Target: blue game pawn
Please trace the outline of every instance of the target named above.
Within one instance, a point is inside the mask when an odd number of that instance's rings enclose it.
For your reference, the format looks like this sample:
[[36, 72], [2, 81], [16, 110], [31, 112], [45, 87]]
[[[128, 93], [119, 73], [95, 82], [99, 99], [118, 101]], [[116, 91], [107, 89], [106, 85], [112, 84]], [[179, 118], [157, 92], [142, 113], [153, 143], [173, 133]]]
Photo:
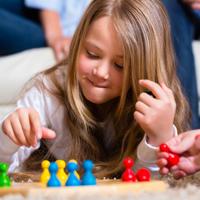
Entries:
[[68, 173], [68, 178], [65, 185], [68, 186], [79, 186], [80, 184], [80, 180], [76, 177], [75, 172], [77, 169], [78, 171], [78, 164], [74, 162], [68, 162], [67, 166], [67, 170], [69, 174]]
[[61, 185], [60, 181], [59, 180], [56, 175], [57, 171], [58, 171], [58, 167], [56, 163], [54, 162], [52, 162], [49, 167], [49, 171], [51, 175], [49, 181], [48, 179], [47, 186], [50, 187], [60, 187]]
[[93, 175], [92, 170], [94, 166], [93, 162], [90, 160], [85, 160], [83, 164], [84, 172], [83, 176], [82, 177], [82, 185], [96, 185], [96, 177]]

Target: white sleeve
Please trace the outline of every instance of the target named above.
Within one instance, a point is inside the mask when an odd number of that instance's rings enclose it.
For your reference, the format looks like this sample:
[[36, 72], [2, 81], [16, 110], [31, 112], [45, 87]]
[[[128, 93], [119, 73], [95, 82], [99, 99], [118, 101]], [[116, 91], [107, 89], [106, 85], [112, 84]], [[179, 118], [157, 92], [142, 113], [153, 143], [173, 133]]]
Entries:
[[[12, 172], [17, 169], [24, 160], [30, 156], [30, 154], [40, 146], [40, 141], [35, 148], [32, 147], [18, 146], [15, 144], [3, 133], [2, 128], [2, 124], [5, 119], [5, 117], [0, 123], [0, 161], [8, 163], [10, 166], [9, 168], [9, 172]], [[35, 108], [38, 112], [40, 116], [42, 126], [47, 126], [47, 119], [45, 111], [45, 102], [44, 94], [35, 87], [34, 87], [28, 91], [22, 99], [21, 99], [17, 102], [17, 106], [15, 110], [20, 107], [31, 107]]]
[[139, 145], [138, 144], [137, 153], [137, 162], [135, 164], [134, 169], [138, 170], [138, 169], [143, 167], [147, 168], [153, 172], [157, 172], [159, 169], [157, 165], [156, 166], [157, 155], [156, 155], [159, 148], [157, 147], [155, 147], [147, 143], [146, 138], [146, 134], [143, 139]]
[[[159, 147], [154, 146], [150, 144], [149, 145], [147, 141], [147, 137], [146, 134], [143, 138], [143, 139], [139, 145], [138, 144], [137, 153], [137, 161], [134, 168], [137, 169], [138, 169], [142, 167], [146, 167], [147, 168], [156, 174], [159, 170], [159, 168], [156, 164], [157, 158], [157, 153], [159, 149]], [[173, 132], [174, 136], [177, 136], [177, 129], [175, 125], [173, 125]]]
[[59, 12], [62, 10], [63, 6], [63, 0], [25, 0], [25, 5], [28, 7], [38, 9], [51, 10]]

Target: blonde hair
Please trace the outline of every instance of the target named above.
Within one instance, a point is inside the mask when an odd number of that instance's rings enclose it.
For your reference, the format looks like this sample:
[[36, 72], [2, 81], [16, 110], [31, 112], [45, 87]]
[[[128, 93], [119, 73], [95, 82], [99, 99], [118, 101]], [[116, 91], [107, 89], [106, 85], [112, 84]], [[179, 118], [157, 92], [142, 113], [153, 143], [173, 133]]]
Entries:
[[[65, 63], [65, 67], [61, 66], [57, 66], [45, 72], [46, 75], [50, 77], [57, 89], [49, 91], [57, 96], [66, 107], [66, 118], [71, 134], [72, 141], [70, 141], [72, 149], [69, 150], [68, 159], [71, 158], [81, 161], [88, 158], [94, 160], [96, 168], [95, 172], [98, 177], [111, 176], [118, 176], [122, 170], [122, 161], [125, 156], [130, 156], [134, 157], [136, 149], [144, 134], [138, 124], [134, 121], [133, 117], [134, 107], [138, 96], [144, 89], [139, 86], [138, 81], [141, 79], [148, 79], [159, 83], [164, 82], [173, 91], [177, 105], [177, 109], [174, 122], [180, 133], [188, 128], [188, 106], [182, 92], [176, 76], [175, 60], [172, 45], [170, 34], [170, 29], [167, 15], [160, 0], [93, 0], [86, 11], [73, 37], [67, 61]], [[81, 92], [77, 78], [76, 69], [77, 59], [91, 24], [96, 20], [107, 15], [112, 19], [115, 29], [122, 42], [124, 54], [124, 76], [121, 96], [115, 99], [111, 110], [109, 107], [109, 113], [105, 123], [112, 124], [114, 128], [114, 132], [108, 136], [103, 133], [97, 136], [92, 133], [99, 129], [99, 125], [96, 122], [95, 117], [91, 111]], [[65, 81], [63, 86], [59, 85], [58, 81], [55, 76], [55, 71], [59, 69], [64, 71], [63, 77]], [[112, 145], [112, 152], [102, 152], [102, 144], [108, 145]], [[127, 93], [127, 87], [131, 88]], [[109, 139], [108, 143], [105, 138]]]

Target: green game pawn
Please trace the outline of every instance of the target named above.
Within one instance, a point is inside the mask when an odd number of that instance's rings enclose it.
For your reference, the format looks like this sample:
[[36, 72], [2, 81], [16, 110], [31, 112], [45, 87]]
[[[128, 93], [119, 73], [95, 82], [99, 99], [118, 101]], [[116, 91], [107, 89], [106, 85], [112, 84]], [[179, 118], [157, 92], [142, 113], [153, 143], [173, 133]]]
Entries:
[[9, 187], [11, 186], [11, 182], [9, 176], [7, 175], [8, 165], [9, 164], [3, 163], [1, 161], [0, 166], [0, 187]]

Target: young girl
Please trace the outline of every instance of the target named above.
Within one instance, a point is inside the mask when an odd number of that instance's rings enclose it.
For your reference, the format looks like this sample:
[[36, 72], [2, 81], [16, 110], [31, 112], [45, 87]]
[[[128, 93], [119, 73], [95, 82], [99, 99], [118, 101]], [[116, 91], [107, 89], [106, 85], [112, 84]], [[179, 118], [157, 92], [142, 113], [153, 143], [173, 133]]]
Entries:
[[[76, 159], [79, 163], [86, 159], [92, 159], [95, 163], [95, 174], [99, 177], [108, 177], [119, 176], [123, 170], [122, 160], [126, 156], [132, 156], [135, 160], [137, 166], [146, 166], [155, 171], [157, 146], [173, 137], [176, 133], [176, 127], [180, 133], [187, 128], [187, 121], [188, 109], [175, 74], [175, 65], [171, 43], [169, 26], [167, 17], [160, 0], [94, 0], [86, 11], [78, 27], [72, 40], [69, 56], [66, 61], [40, 74], [35, 80], [33, 85], [17, 103], [17, 108], [2, 121], [2, 132], [0, 138], [0, 160], [10, 163], [10, 172], [22, 165], [29, 169], [39, 169], [40, 162], [44, 159], [54, 160], [59, 159]], [[154, 95], [146, 94], [147, 89]]]

